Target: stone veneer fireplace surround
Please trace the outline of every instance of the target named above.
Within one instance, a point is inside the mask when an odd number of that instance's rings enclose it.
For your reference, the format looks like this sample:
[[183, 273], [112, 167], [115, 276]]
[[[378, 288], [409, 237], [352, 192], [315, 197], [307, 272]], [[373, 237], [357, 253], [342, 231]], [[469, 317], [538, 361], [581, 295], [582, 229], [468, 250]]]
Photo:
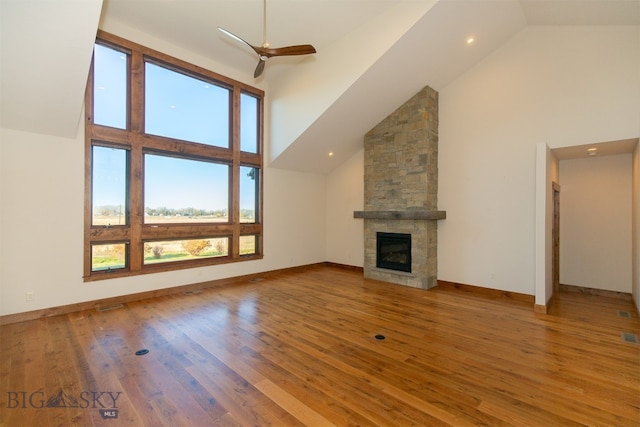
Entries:
[[[427, 86], [415, 95], [367, 133], [364, 140], [365, 155], [364, 168], [365, 205], [363, 211], [354, 211], [354, 218], [364, 218], [364, 277], [425, 289], [437, 286], [437, 220], [446, 218], [446, 212], [437, 210], [438, 173], [437, 166], [438, 138], [438, 92]], [[377, 233], [411, 234], [411, 264], [410, 273], [377, 267]]]

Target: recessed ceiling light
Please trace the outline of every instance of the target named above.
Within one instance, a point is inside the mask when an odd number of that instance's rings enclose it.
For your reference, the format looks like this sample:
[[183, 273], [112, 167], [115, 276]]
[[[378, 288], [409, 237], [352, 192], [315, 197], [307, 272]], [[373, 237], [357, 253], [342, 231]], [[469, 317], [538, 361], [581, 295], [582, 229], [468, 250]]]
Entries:
[[472, 35], [471, 37], [467, 38], [466, 43], [469, 44], [469, 45], [474, 43], [475, 39]]
[[334, 155], [334, 152], [330, 152], [329, 151], [328, 156], [330, 156], [330, 157]]

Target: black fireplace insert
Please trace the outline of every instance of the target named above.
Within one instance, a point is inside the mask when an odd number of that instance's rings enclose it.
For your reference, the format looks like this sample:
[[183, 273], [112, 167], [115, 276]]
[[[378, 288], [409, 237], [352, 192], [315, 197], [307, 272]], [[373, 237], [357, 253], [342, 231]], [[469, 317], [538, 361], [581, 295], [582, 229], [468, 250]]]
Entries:
[[406, 272], [411, 272], [411, 234], [377, 232], [377, 240], [376, 267]]

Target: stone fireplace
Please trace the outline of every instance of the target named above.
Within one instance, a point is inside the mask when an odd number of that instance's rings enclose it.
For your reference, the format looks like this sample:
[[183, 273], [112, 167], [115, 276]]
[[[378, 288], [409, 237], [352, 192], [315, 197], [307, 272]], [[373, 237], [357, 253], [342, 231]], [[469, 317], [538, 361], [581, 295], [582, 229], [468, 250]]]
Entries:
[[[438, 175], [437, 164], [438, 142], [438, 93], [430, 87], [425, 87], [365, 135], [364, 186], [365, 210], [354, 212], [354, 218], [364, 218], [365, 237], [364, 272], [365, 277], [413, 287], [427, 289], [437, 285], [437, 220], [446, 218], [446, 212], [437, 210]], [[380, 239], [392, 235], [410, 236], [409, 255], [406, 259], [395, 250], [401, 248], [390, 243], [385, 253], [381, 254], [379, 250]], [[408, 259], [410, 264], [407, 268], [394, 268]]]

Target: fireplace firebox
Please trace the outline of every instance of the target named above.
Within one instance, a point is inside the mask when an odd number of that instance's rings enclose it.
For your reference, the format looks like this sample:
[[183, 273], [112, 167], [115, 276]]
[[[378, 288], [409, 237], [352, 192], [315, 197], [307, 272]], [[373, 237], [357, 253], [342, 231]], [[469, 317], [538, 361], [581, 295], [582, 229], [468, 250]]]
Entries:
[[377, 232], [377, 240], [376, 267], [380, 268], [406, 272], [411, 272], [411, 234], [393, 233]]

